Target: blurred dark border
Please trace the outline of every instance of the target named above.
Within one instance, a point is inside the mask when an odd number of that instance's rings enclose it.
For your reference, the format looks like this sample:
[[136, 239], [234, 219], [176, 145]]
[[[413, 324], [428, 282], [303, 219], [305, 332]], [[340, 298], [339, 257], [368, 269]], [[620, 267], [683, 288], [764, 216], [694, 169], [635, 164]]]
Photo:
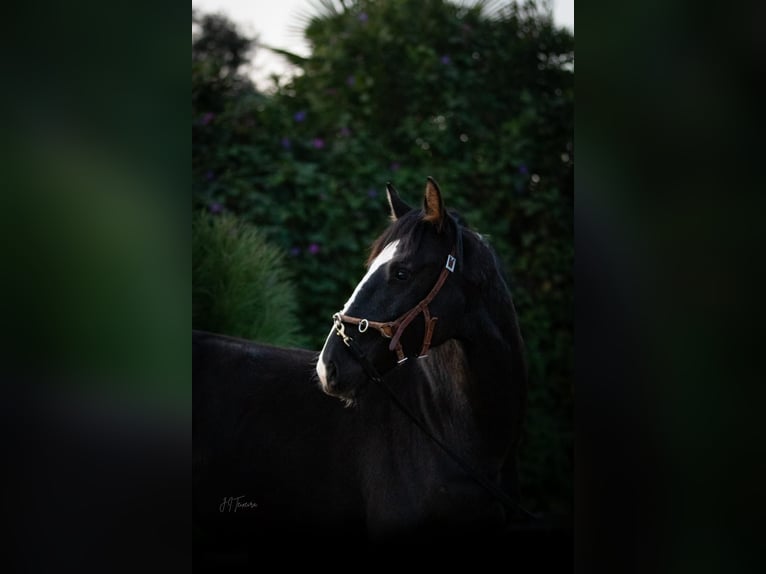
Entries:
[[0, 420], [6, 445], [2, 476], [3, 521], [6, 527], [4, 560], [21, 571], [77, 570], [84, 571], [188, 570], [190, 564], [190, 379], [189, 198], [189, 8], [160, 2], [88, 2], [80, 3], [28, 3], [6, 7], [4, 15], [2, 169], [2, 342]]
[[763, 6], [752, 2], [726, 8], [691, 2], [643, 2], [631, 6], [600, 2], [577, 6], [576, 205], [576, 513], [576, 560], [581, 571], [712, 571], [756, 569], [755, 525], [763, 499], [758, 414], [762, 374], [757, 367], [760, 313], [753, 287], [761, 282], [761, 208], [766, 187], [758, 158], [763, 147], [756, 133], [763, 117], [761, 89], [755, 80], [764, 65]]

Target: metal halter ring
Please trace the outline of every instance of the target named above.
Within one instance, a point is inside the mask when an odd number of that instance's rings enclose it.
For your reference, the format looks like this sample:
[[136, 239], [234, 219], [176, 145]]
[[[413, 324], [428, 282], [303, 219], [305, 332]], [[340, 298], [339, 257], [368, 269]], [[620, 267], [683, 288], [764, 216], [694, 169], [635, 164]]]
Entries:
[[367, 319], [363, 319], [359, 322], [358, 326], [358, 330], [361, 334], [362, 333], [366, 332], [369, 326], [369, 323]]

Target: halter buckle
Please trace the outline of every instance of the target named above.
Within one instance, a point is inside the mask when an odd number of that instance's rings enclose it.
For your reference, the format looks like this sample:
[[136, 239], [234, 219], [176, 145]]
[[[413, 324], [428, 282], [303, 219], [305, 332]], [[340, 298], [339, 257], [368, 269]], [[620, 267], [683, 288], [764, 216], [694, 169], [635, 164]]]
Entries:
[[453, 255], [449, 254], [447, 258], [447, 261], [445, 266], [448, 271], [453, 272], [454, 272], [455, 265], [456, 263], [456, 259]]
[[362, 333], [366, 332], [369, 326], [369, 323], [367, 319], [363, 319], [359, 322], [358, 326], [358, 330], [361, 334]]
[[351, 337], [345, 333], [345, 326], [340, 316], [340, 312], [333, 315], [334, 328], [336, 335], [342, 338], [343, 342], [346, 346], [350, 346]]

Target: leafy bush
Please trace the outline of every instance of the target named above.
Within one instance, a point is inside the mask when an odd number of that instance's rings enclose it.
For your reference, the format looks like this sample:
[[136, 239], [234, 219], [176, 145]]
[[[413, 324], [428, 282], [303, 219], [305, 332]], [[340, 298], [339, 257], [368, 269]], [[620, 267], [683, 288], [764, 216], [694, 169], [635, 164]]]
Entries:
[[193, 295], [193, 328], [206, 330], [282, 346], [298, 346], [306, 342], [300, 333], [300, 325], [296, 317], [297, 306], [294, 289], [284, 264], [284, 257], [278, 249], [268, 243], [258, 230], [229, 214], [216, 218], [204, 213], [200, 213], [194, 216], [192, 229], [193, 267], [192, 277]]
[[202, 40], [219, 30], [208, 17], [197, 17], [199, 28], [192, 45], [193, 205], [212, 212], [232, 212], [253, 223], [289, 254], [286, 264], [297, 279], [298, 303], [310, 347], [319, 349], [331, 326], [331, 319], [363, 274], [368, 246], [387, 224], [386, 181], [392, 181], [410, 204], [419, 203], [427, 175], [438, 180], [448, 206], [461, 212], [471, 226], [490, 238], [507, 271], [528, 353], [530, 389], [522, 467], [523, 486], [534, 508], [565, 512], [571, 509], [573, 325], [573, 35], [559, 28], [533, 3], [480, 2], [471, 7], [442, 0], [358, 0], [341, 3], [323, 2], [325, 12], [309, 19], [305, 32], [313, 52], [307, 59], [292, 58], [303, 72], [290, 81], [275, 80], [271, 93], [259, 93], [230, 63], [240, 61], [247, 44], [222, 41], [213, 43], [219, 51], [227, 46], [234, 55], [227, 58], [202, 57]]

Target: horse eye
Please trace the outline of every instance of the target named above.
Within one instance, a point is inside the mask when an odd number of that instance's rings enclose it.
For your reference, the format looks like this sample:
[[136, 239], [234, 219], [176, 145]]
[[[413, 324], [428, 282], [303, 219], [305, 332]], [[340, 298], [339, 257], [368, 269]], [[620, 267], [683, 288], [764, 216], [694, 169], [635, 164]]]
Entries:
[[399, 268], [401, 269], [396, 270], [395, 275], [396, 279], [402, 281], [403, 281], [409, 278], [409, 273], [407, 270], [403, 269]]

